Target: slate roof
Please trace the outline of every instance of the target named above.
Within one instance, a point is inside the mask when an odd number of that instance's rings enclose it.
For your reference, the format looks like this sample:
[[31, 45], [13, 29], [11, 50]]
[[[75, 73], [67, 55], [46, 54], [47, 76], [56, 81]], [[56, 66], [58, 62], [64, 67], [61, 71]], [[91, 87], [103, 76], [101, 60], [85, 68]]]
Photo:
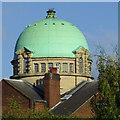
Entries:
[[[98, 93], [98, 81], [86, 81], [81, 83], [77, 86], [63, 95], [61, 97], [61, 102], [54, 106], [51, 110], [53, 113], [53, 114], [58, 115], [67, 116], [71, 114], [72, 113], [73, 113], [83, 104], [90, 98], [97, 93]], [[4, 79], [3, 80], [12, 86], [20, 92], [26, 96], [33, 100], [39, 100], [45, 102], [44, 99], [44, 92], [34, 86], [28, 82], [24, 80]]]
[[44, 97], [42, 92], [40, 91], [34, 86], [28, 82], [24, 80], [20, 80], [8, 79], [2, 79], [9, 84], [20, 92], [24, 95], [28, 97], [33, 100], [43, 100]]
[[[76, 89], [75, 89], [68, 94], [66, 98], [66, 100], [62, 101], [62, 102], [52, 109], [50, 110], [54, 113], [52, 114], [59, 115], [67, 116], [72, 113], [76, 110], [91, 97], [97, 93], [98, 93], [98, 82], [96, 81], [92, 81], [94, 82], [85, 82], [76, 87]], [[65, 99], [65, 96], [64, 97]]]

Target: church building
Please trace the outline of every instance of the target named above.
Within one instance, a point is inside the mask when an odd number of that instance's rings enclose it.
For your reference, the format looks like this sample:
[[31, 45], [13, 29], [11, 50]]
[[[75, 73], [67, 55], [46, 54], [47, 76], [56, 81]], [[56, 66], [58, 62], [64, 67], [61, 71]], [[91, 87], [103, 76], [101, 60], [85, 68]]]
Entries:
[[18, 101], [17, 98], [20, 97], [20, 101], [22, 106], [22, 110], [26, 110], [30, 109], [34, 110], [41, 111], [47, 108], [55, 115], [66, 116], [66, 117], [72, 114], [77, 114], [81, 118], [89, 118], [96, 114], [91, 109], [90, 104], [91, 98], [97, 100], [99, 95], [98, 90], [98, 82], [91, 79], [95, 79], [91, 74], [91, 67], [92, 61], [89, 56], [90, 53], [87, 42], [84, 36], [76, 26], [70, 23], [63, 20], [57, 19], [55, 15], [56, 12], [51, 8], [47, 13], [46, 19], [41, 20], [34, 23], [26, 27], [24, 31], [20, 35], [16, 43], [13, 60], [11, 62], [13, 66], [13, 75], [8, 79], [4, 78], [0, 83], [0, 86], [2, 86], [2, 105], [3, 113], [8, 104], [7, 99], [10, 98], [15, 97], [16, 101]]
[[25, 80], [36, 86], [44, 85], [44, 80], [43, 80], [45, 73], [46, 73], [51, 69], [49, 68], [55, 67], [57, 68], [57, 72], [60, 76], [61, 80], [60, 81], [60, 93], [63, 94], [76, 86], [80, 83], [84, 81], [92, 80], [95, 77], [91, 75], [91, 67], [92, 61], [89, 56], [90, 53], [89, 50], [87, 42], [84, 36], [76, 26], [71, 23], [67, 22], [63, 20], [57, 19], [55, 14], [56, 12], [52, 9], [50, 9], [47, 13], [46, 19], [41, 20], [31, 24], [32, 25], [28, 25], [25, 29], [20, 35], [16, 43], [14, 54], [14, 58], [11, 62], [13, 66], [13, 74], [14, 75], [9, 78], [16, 79], [20, 79]]

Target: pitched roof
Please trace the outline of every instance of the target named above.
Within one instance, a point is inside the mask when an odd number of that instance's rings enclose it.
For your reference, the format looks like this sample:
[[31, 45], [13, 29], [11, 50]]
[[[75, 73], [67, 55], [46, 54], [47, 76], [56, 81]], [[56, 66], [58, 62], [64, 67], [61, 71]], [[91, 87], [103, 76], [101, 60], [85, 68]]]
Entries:
[[81, 86], [77, 86], [76, 89], [75, 89], [69, 93], [70, 94], [66, 95], [66, 98], [64, 95], [64, 99], [65, 97], [66, 99], [67, 100], [63, 101], [55, 107], [52, 109], [50, 110], [54, 113], [52, 114], [59, 115], [67, 116], [72, 113], [76, 110], [84, 103], [95, 94], [98, 93], [98, 85], [97, 81], [92, 81], [94, 82], [85, 82], [82, 84], [79, 85]]
[[19, 91], [19, 92], [33, 100], [43, 100], [43, 96], [42, 92], [38, 90], [38, 89], [28, 82], [24, 80], [9, 79], [3, 79], [3, 80]]

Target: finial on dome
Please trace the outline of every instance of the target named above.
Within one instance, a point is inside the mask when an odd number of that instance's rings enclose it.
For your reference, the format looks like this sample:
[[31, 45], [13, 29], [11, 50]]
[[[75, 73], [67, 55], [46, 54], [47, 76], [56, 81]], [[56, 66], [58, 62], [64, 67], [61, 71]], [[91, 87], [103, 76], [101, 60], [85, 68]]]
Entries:
[[53, 10], [55, 9], [53, 8], [51, 8], [51, 10], [50, 8], [48, 12], [47, 10], [47, 14], [46, 18], [56, 18], [55, 13], [57, 12]]

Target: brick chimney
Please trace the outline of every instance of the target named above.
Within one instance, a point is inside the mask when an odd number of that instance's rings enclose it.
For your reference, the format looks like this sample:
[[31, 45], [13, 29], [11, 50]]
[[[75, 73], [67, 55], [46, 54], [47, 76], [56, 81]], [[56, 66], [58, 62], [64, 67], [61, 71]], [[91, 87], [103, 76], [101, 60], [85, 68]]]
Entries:
[[45, 99], [46, 100], [48, 104], [47, 105], [49, 109], [56, 105], [59, 101], [60, 103], [60, 76], [61, 75], [57, 74], [57, 68], [50, 68], [49, 73], [46, 73], [44, 79], [44, 85]]

